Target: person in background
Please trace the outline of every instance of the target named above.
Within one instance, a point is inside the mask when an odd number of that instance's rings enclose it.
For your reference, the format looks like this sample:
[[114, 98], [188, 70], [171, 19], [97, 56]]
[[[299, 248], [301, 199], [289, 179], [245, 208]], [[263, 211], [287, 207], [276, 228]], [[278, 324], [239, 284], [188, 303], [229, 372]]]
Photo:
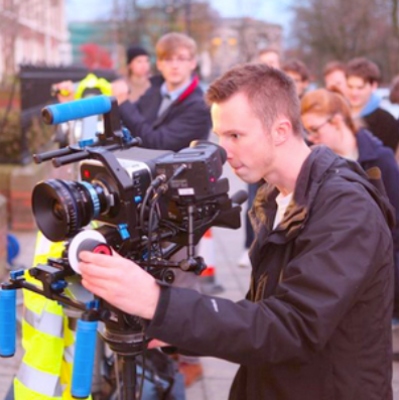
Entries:
[[293, 59], [286, 62], [282, 65], [282, 69], [286, 74], [292, 78], [295, 84], [298, 96], [301, 98], [307, 90], [310, 83], [310, 74], [308, 69], [306, 65], [301, 61], [296, 59]]
[[115, 254], [110, 256], [83, 251], [79, 254], [83, 285], [89, 290], [125, 312], [142, 317], [148, 321], [145, 328], [146, 337], [154, 339], [152, 346], [169, 344], [201, 355], [221, 358], [240, 365], [230, 391], [229, 400], [355, 399], [370, 400], [392, 399], [392, 352], [391, 330], [393, 279], [392, 239], [390, 229], [392, 221], [392, 208], [359, 166], [338, 156], [325, 146], [309, 147], [304, 140], [299, 101], [293, 81], [279, 70], [257, 63], [237, 66], [212, 83], [207, 92], [207, 99], [211, 106], [213, 129], [227, 153], [227, 160], [237, 176], [249, 183], [255, 183], [262, 179], [266, 182], [258, 191], [251, 214], [256, 238], [251, 250], [253, 269], [247, 298], [237, 302], [214, 296], [206, 296], [192, 290], [159, 284], [152, 276], [133, 262]]
[[272, 48], [264, 48], [259, 51], [258, 54], [257, 58], [257, 62], [263, 63], [270, 66], [274, 68], [280, 69], [280, 57], [279, 53], [276, 49]]
[[151, 78], [151, 86], [144, 95], [135, 102], [129, 101], [129, 89], [127, 84], [113, 87], [113, 94], [118, 100], [122, 122], [130, 131], [132, 135], [140, 137], [143, 142], [142, 147], [156, 149], [178, 151], [188, 146], [192, 140], [207, 140], [210, 133], [210, 117], [209, 110], [203, 99], [203, 92], [199, 84], [199, 78], [194, 72], [197, 66], [197, 45], [191, 37], [181, 33], [173, 32], [164, 35], [159, 39], [155, 47], [156, 55], [156, 65], [161, 74]]
[[[247, 268], [251, 267], [251, 262], [249, 256], [249, 250], [254, 240], [254, 234], [252, 226], [250, 220], [249, 215], [249, 211], [252, 207], [255, 196], [258, 189], [263, 182], [257, 182], [259, 183], [248, 184], [248, 190], [247, 211], [245, 215], [245, 232], [244, 251], [239, 259], [238, 266], [243, 268]], [[259, 50], [256, 62], [259, 62], [274, 68], [280, 69], [281, 64], [279, 52], [273, 48], [267, 48]]]
[[151, 67], [149, 55], [145, 49], [139, 46], [130, 46], [126, 52], [127, 75], [124, 79], [117, 80], [112, 83], [114, 92], [119, 90], [116, 86], [127, 84], [128, 88], [128, 99], [132, 102], [136, 101], [150, 88], [150, 79], [149, 81]]
[[[389, 90], [389, 94], [387, 98], [385, 98], [385, 102], [383, 101], [380, 106], [386, 109], [393, 114], [399, 125], [399, 74], [392, 79], [392, 81]], [[395, 158], [399, 161], [399, 155], [397, 151], [397, 157]]]
[[397, 77], [396, 75], [392, 81], [390, 89], [389, 98], [390, 102], [394, 104], [399, 104], [399, 74]]
[[302, 120], [310, 141], [315, 144], [324, 144], [342, 157], [356, 161], [362, 166], [364, 170], [372, 172], [375, 167], [379, 169], [384, 188], [391, 204], [395, 210], [396, 225], [392, 232], [394, 247], [395, 273], [395, 296], [393, 317], [399, 320], [399, 184], [399, 169], [392, 149], [383, 145], [381, 141], [364, 128], [357, 128], [351, 116], [350, 108], [346, 99], [339, 94], [323, 89], [318, 89], [305, 94], [301, 101], [301, 110]]
[[347, 97], [347, 90], [346, 71], [345, 64], [339, 61], [329, 61], [325, 66], [323, 70], [323, 74], [325, 86], [326, 89], [338, 91], [345, 97]]
[[387, 111], [379, 107], [381, 99], [375, 93], [381, 77], [379, 68], [376, 64], [367, 58], [359, 57], [351, 60], [347, 63], [346, 72], [348, 91], [347, 97], [349, 101], [351, 109], [352, 117], [362, 124], [381, 140], [385, 146], [389, 147], [396, 153], [398, 148], [399, 138], [399, 127], [397, 122], [393, 116]]
[[[119, 86], [114, 88], [114, 94], [118, 100], [122, 120], [133, 136], [140, 136], [143, 142], [142, 147], [157, 149], [178, 151], [188, 146], [192, 140], [205, 140], [209, 137], [211, 126], [209, 109], [204, 100], [204, 94], [199, 85], [199, 78], [194, 72], [197, 66], [197, 45], [191, 37], [181, 33], [172, 32], [164, 35], [158, 40], [155, 48], [157, 61], [157, 67], [162, 75], [151, 77], [151, 86], [145, 94], [136, 102], [130, 102], [127, 87]], [[178, 358], [180, 372], [184, 375], [185, 385], [187, 388], [203, 376], [203, 369], [198, 357], [182, 356], [181, 354]], [[201, 289], [199, 277], [194, 274], [181, 271], [175, 271], [175, 286], [186, 287], [200, 291]], [[179, 261], [185, 256], [185, 249], [173, 256]]]

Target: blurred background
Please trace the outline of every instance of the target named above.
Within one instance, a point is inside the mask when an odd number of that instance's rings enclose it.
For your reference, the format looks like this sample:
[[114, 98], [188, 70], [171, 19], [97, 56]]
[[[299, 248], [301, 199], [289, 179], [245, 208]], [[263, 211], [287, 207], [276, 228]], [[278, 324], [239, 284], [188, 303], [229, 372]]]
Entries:
[[180, 31], [190, 34], [198, 44], [200, 57], [198, 71], [204, 87], [234, 64], [254, 60], [260, 49], [271, 48], [278, 50], [282, 59], [297, 58], [305, 62], [311, 72], [311, 84], [316, 87], [322, 83], [322, 67], [330, 60], [346, 61], [357, 56], [365, 56], [377, 63], [382, 73], [382, 83], [379, 90], [386, 94], [391, 80], [399, 71], [399, 0], [278, 0], [22, 0], [0, 0], [0, 223], [0, 265], [0, 274], [4, 267], [7, 255], [6, 230], [27, 230], [35, 228], [30, 209], [30, 192], [35, 182], [49, 175], [49, 171], [32, 163], [32, 154], [46, 150], [53, 145], [54, 127], [44, 126], [40, 117], [40, 108], [57, 100], [51, 94], [51, 84], [64, 80], [81, 81], [90, 71], [109, 80], [126, 73], [126, 48], [131, 45], [139, 45], [148, 49], [154, 66], [154, 45], [161, 35], [170, 31]]
[[[140, 45], [149, 51], [155, 74], [155, 58], [154, 45], [162, 34], [172, 31], [185, 32], [194, 38], [199, 47], [199, 61], [198, 72], [204, 87], [235, 64], [254, 60], [261, 49], [270, 48], [277, 50], [282, 60], [296, 58], [302, 60], [310, 70], [312, 87], [323, 85], [323, 67], [331, 60], [347, 61], [358, 56], [367, 57], [378, 65], [382, 74], [382, 81], [378, 90], [388, 109], [395, 108], [387, 99], [391, 80], [399, 74], [399, 0], [145, 0], [0, 0], [0, 278], [8, 278], [9, 270], [18, 267], [18, 255], [21, 249], [30, 254], [23, 266], [30, 267], [36, 228], [31, 209], [31, 192], [37, 182], [44, 179], [70, 176], [70, 171], [54, 168], [48, 164], [34, 164], [32, 155], [54, 147], [55, 126], [43, 125], [40, 112], [43, 107], [57, 101], [50, 90], [53, 84], [64, 80], [81, 81], [91, 72], [110, 81], [126, 73], [126, 49], [132, 45]], [[227, 264], [231, 270], [220, 270], [228, 296], [240, 298], [245, 294], [246, 284], [241, 286], [241, 281], [247, 280], [248, 270], [237, 269], [234, 260], [238, 259], [243, 235], [241, 230], [239, 235], [234, 236], [236, 243], [227, 249], [220, 238], [218, 267]], [[223, 398], [236, 367], [209, 363], [205, 377], [211, 376], [208, 386], [197, 384], [189, 395], [191, 399]], [[0, 374], [0, 388], [7, 391], [18, 362], [17, 358], [11, 367], [3, 363], [3, 369]], [[399, 398], [399, 366], [395, 363], [393, 383], [396, 398]], [[394, 337], [394, 350], [399, 349], [398, 328]], [[202, 396], [206, 389], [219, 395]], [[230, 176], [237, 188], [244, 183], [238, 183]], [[399, 116], [399, 109], [396, 105], [395, 116]]]
[[[132, 44], [144, 46], [153, 55], [154, 44], [161, 35], [171, 30], [186, 32], [194, 38], [199, 46], [200, 59], [198, 71], [205, 85], [236, 63], [254, 60], [260, 49], [271, 47], [279, 51], [282, 59], [297, 58], [305, 62], [311, 71], [313, 84], [318, 85], [322, 78], [322, 67], [330, 60], [346, 61], [357, 56], [365, 56], [377, 63], [382, 70], [383, 82], [387, 85], [399, 70], [399, 43], [398, 0], [299, 0], [207, 0], [12, 0], [0, 0], [0, 133], [0, 161], [28, 162], [30, 154], [46, 143], [51, 132], [45, 130], [34, 117], [43, 103], [51, 102], [50, 87], [52, 83], [65, 79], [79, 80], [90, 71], [96, 70], [98, 75], [112, 79], [115, 75], [124, 73], [126, 47]], [[23, 130], [23, 137], [13, 137], [20, 123]]]

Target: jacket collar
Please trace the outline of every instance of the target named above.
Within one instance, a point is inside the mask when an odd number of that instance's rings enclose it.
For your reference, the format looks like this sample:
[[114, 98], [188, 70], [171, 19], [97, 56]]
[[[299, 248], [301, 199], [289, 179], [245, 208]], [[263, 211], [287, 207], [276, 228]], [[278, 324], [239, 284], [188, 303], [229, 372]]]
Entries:
[[359, 163], [376, 160], [378, 157], [378, 151], [383, 145], [381, 141], [377, 137], [373, 136], [370, 132], [363, 128], [356, 133], [356, 139], [359, 152], [359, 156], [358, 161]]
[[199, 79], [197, 75], [194, 75], [193, 78], [189, 84], [185, 89], [178, 97], [177, 99], [173, 101], [166, 111], [163, 113], [158, 117], [156, 119], [152, 124], [153, 128], [156, 128], [161, 125], [169, 114], [174, 105], [182, 103], [182, 102], [186, 99], [196, 90], [199, 85]]
[[304, 163], [299, 173], [292, 200], [286, 211], [286, 215], [277, 228], [272, 232], [272, 226], [276, 211], [275, 197], [280, 193], [274, 186], [266, 184], [259, 189], [249, 214], [255, 231], [261, 244], [266, 240], [271, 242], [283, 244], [296, 237], [307, 221], [311, 209], [320, 188], [326, 179], [333, 174], [338, 174], [345, 180], [358, 183], [364, 186], [379, 207], [391, 229], [394, 225], [395, 221], [393, 209], [386, 196], [377, 189], [378, 183], [373, 183], [358, 163], [344, 159], [338, 156], [324, 145], [312, 146], [312, 151]]
[[[176, 102], [181, 102], [187, 98], [189, 96], [196, 90], [199, 85], [200, 81], [198, 75], [194, 74], [190, 82], [184, 89], [181, 94], [180, 92], [177, 97]], [[161, 95], [162, 89], [161, 89], [165, 81], [162, 75], [157, 75], [150, 78], [151, 84], [155, 86], [158, 86], [160, 91], [160, 97]]]
[[376, 110], [378, 108], [381, 101], [381, 99], [374, 93], [372, 93], [368, 101], [365, 105], [363, 109], [360, 111], [359, 116], [361, 118], [366, 116], [370, 114]]
[[326, 176], [331, 170], [333, 166], [337, 161], [337, 156], [331, 150], [324, 146], [314, 146], [310, 154], [303, 165], [298, 176], [294, 191], [293, 200], [287, 210], [287, 216], [280, 225], [278, 230], [287, 232], [285, 235], [288, 240], [297, 235], [302, 226], [307, 222], [309, 210], [313, 203], [317, 193]]
[[199, 84], [199, 80], [198, 76], [194, 76], [186, 85], [182, 87], [171, 92], [168, 92], [165, 81], [161, 84], [160, 91], [162, 96], [169, 95], [170, 99], [174, 102], [175, 101], [181, 102], [182, 101], [193, 92], [198, 85]]
[[181, 102], [183, 101], [195, 91], [199, 84], [199, 77], [196, 75], [194, 75], [192, 79], [190, 84], [187, 87], [179, 96], [177, 100], [177, 102]]
[[[259, 235], [260, 240], [268, 238], [268, 240], [277, 243], [284, 243], [297, 236], [301, 228], [306, 222], [308, 218], [308, 214], [318, 191], [327, 176], [333, 169], [334, 164], [346, 163], [325, 146], [313, 146], [310, 154], [304, 163], [298, 176], [292, 200], [287, 209], [286, 215], [279, 225], [273, 232], [272, 227], [276, 211], [276, 206], [275, 199], [279, 193], [276, 187], [266, 184], [259, 189], [252, 208], [250, 212], [250, 217], [254, 227], [255, 232]], [[262, 228], [266, 226], [266, 230], [261, 233]]]

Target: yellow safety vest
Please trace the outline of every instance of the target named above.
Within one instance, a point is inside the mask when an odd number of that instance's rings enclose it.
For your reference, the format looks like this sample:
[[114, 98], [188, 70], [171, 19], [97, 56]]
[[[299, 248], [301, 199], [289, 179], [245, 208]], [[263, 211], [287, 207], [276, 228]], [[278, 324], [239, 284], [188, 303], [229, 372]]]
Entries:
[[84, 97], [86, 89], [94, 89], [98, 90], [101, 94], [109, 96], [113, 95], [112, 94], [112, 86], [110, 82], [103, 78], [98, 78], [94, 73], [89, 73], [84, 79], [80, 81], [75, 91], [75, 99], [80, 99]]
[[[22, 362], [14, 381], [14, 400], [72, 400], [70, 389], [72, 377], [72, 365], [74, 350], [74, 333], [68, 326], [68, 320], [61, 305], [54, 301], [28, 290], [23, 289], [24, 311], [22, 326], [22, 345], [25, 351]], [[40, 231], [37, 237], [34, 261], [34, 265], [45, 264], [49, 257], [59, 258], [64, 248], [63, 243], [54, 243], [47, 240]], [[26, 272], [25, 278], [33, 283], [41, 284]]]

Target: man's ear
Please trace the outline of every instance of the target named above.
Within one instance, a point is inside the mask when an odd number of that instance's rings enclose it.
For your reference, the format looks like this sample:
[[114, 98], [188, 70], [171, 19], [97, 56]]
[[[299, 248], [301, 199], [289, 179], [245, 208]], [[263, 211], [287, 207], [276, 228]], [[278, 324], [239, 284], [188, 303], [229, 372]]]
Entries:
[[291, 133], [292, 136], [292, 126], [289, 120], [285, 119], [286, 118], [281, 118], [276, 121], [272, 130], [272, 135], [274, 143], [278, 146], [286, 142], [286, 141]]

